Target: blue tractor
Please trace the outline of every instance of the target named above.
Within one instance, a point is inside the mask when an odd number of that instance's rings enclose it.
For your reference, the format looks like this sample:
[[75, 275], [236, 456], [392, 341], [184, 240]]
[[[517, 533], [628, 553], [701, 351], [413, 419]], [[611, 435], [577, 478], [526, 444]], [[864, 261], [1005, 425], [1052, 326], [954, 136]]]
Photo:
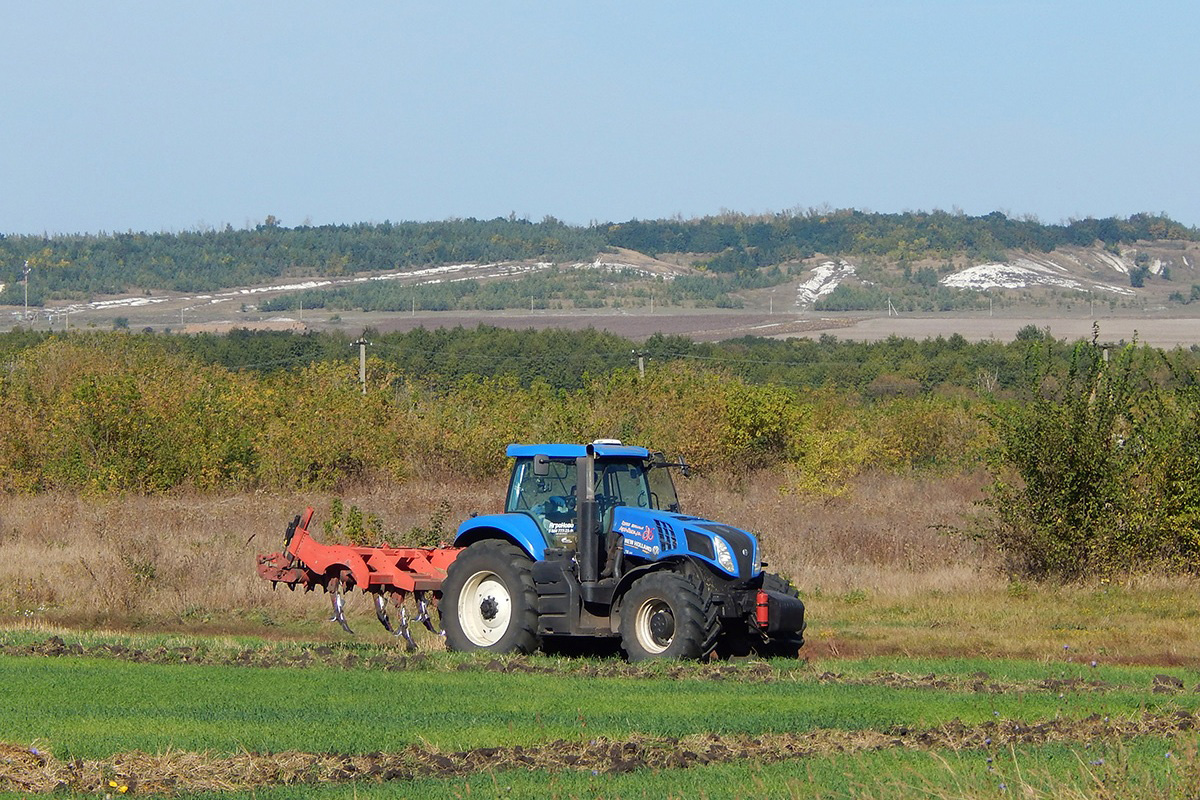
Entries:
[[459, 527], [454, 545], [464, 548], [448, 567], [440, 607], [448, 647], [453, 650], [527, 654], [552, 641], [572, 637], [617, 637], [630, 661], [657, 658], [701, 659], [713, 652], [795, 657], [803, 641], [804, 607], [795, 590], [779, 576], [762, 572], [756, 537], [737, 528], [684, 514], [680, 508], [670, 469], [687, 467], [681, 462], [668, 462], [661, 454], [608, 439], [586, 444], [510, 445], [506, 454], [515, 460], [503, 513], [473, 517]]

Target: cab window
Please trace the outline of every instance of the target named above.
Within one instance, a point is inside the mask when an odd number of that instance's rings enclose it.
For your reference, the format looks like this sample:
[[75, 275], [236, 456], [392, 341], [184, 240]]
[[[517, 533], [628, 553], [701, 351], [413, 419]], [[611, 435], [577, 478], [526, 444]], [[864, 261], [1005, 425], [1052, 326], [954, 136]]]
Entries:
[[576, 466], [574, 460], [550, 460], [547, 476], [534, 475], [533, 458], [520, 458], [515, 465], [506, 503], [506, 512], [527, 514], [536, 522], [549, 543], [561, 546], [573, 546], [575, 525]]

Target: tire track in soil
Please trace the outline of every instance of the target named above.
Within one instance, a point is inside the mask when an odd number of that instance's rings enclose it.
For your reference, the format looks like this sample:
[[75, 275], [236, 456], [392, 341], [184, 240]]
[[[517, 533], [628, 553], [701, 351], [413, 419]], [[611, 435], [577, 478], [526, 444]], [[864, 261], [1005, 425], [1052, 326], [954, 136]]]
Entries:
[[[798, 661], [795, 667], [782, 667], [761, 661], [683, 664], [664, 668], [651, 666], [645, 667], [615, 659], [550, 665], [535, 663], [523, 655], [485, 661], [462, 662], [451, 668], [456, 670], [603, 677], [768, 683], [809, 679], [825, 684], [1001, 694], [1010, 692], [1099, 693], [1122, 690], [1145, 691], [1147, 687], [1123, 685], [1094, 679], [1050, 677], [1025, 681], [994, 680], [986, 671], [964, 676], [928, 674], [914, 675], [883, 671], [864, 677], [852, 677], [828, 671], [817, 674]], [[123, 660], [138, 663], [300, 668], [318, 666], [389, 671], [438, 670], [435, 658], [423, 653], [412, 654], [382, 651], [368, 655], [350, 654], [324, 644], [302, 649], [277, 650], [272, 648], [244, 649], [234, 652], [214, 652], [192, 647], [133, 648], [117, 644], [69, 644], [57, 635], [36, 643], [0, 647], [0, 654], [30, 657], [87, 657]], [[1150, 690], [1156, 693], [1177, 693], [1186, 689], [1184, 682], [1173, 676], [1161, 674], [1154, 676]]]
[[451, 753], [414, 745], [398, 752], [349, 755], [290, 752], [275, 754], [242, 753], [225, 757], [179, 750], [153, 755], [137, 751], [118, 754], [103, 760], [60, 760], [39, 748], [0, 743], [0, 790], [29, 793], [110, 791], [111, 781], [137, 794], [169, 796], [181, 792], [249, 790], [271, 786], [360, 781], [409, 781], [426, 778], [458, 778], [504, 770], [590, 771], [594, 774], [624, 773], [642, 769], [674, 769], [744, 760], [773, 763], [825, 755], [900, 748], [915, 750], [996, 750], [1010, 746], [1126, 740], [1148, 735], [1173, 735], [1200, 730], [1200, 715], [1180, 711], [1165, 715], [1145, 714], [1139, 718], [1111, 719], [1097, 715], [1080, 720], [1056, 720], [1028, 723], [1011, 720], [991, 721], [971, 727], [956, 721], [939, 727], [919, 730], [902, 727], [879, 731], [822, 729], [804, 732], [722, 735], [710, 733], [678, 738], [634, 735], [624, 739], [597, 738], [586, 742], [559, 740], [536, 746], [485, 747]]

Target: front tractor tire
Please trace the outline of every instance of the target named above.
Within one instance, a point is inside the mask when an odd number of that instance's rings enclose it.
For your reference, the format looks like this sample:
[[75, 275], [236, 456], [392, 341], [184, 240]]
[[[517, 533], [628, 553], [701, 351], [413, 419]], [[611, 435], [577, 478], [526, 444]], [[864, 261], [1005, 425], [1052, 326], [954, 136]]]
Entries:
[[634, 662], [655, 658], [680, 659], [700, 659], [711, 651], [719, 631], [719, 625], [709, 591], [702, 583], [675, 572], [660, 571], [651, 573], [637, 580], [626, 594], [621, 604], [620, 619], [622, 646], [629, 661]]
[[448, 568], [441, 604], [446, 613], [443, 619], [448, 649], [459, 652], [486, 651], [496, 653], [530, 653], [538, 649], [537, 622], [537, 598], [532, 575], [532, 562], [521, 549], [505, 541], [489, 540], [475, 543], [458, 555]]

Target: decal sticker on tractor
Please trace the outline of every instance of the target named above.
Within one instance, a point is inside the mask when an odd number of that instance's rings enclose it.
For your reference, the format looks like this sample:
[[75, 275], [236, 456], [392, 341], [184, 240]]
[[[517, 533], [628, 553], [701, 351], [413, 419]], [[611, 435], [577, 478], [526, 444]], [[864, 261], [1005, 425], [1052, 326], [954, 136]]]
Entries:
[[635, 537], [647, 542], [654, 541], [657, 535], [655, 531], [651, 526], [634, 523], [627, 520], [622, 520], [618, 526], [617, 531], [629, 537]]
[[627, 552], [639, 552], [657, 556], [660, 551], [657, 545], [652, 545], [639, 539], [626, 536], [624, 539], [624, 546]]

